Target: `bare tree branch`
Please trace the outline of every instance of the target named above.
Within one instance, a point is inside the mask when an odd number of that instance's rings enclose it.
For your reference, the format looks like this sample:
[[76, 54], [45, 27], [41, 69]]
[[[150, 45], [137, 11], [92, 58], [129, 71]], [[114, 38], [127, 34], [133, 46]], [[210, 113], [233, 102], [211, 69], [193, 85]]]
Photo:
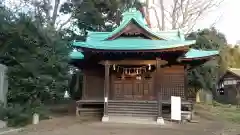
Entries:
[[154, 10], [154, 14], [157, 21], [157, 25], [160, 31], [162, 28], [162, 27], [160, 23], [160, 22], [157, 11], [155, 7], [151, 6], [152, 7], [148, 8], [149, 9], [147, 10], [152, 9]]
[[223, 13], [221, 13], [221, 14], [211, 25], [211, 27], [215, 27], [216, 24], [220, 21], [223, 16]]
[[53, 26], [55, 24], [58, 13], [59, 6], [60, 2], [60, 0], [55, 0], [53, 12], [52, 18], [51, 22]]
[[[160, 7], [159, 7], [162, 14], [161, 18], [163, 22], [162, 23], [161, 28], [163, 24], [166, 24], [165, 19], [167, 19], [167, 21], [170, 21], [171, 27], [173, 29], [182, 28], [180, 29], [187, 28], [190, 32], [195, 25], [197, 21], [207, 13], [219, 7], [220, 5], [224, 0], [173, 0], [171, 1], [166, 1], [169, 3], [164, 3], [164, 5], [165, 6], [161, 7], [162, 4], [160, 2]], [[171, 7], [166, 9], [165, 9], [165, 7], [169, 7]], [[160, 21], [160, 17], [158, 15], [159, 19]], [[167, 4], [171, 4], [168, 6], [167, 5]], [[159, 1], [162, 2], [162, 0]], [[169, 19], [167, 18], [170, 17]]]
[[67, 23], [69, 23], [72, 18], [72, 14], [68, 19], [59, 26], [59, 30], [63, 30], [62, 29]]
[[161, 30], [165, 30], [165, 14], [164, 9], [165, 9], [163, 0], [160, 0], [160, 5], [161, 9], [160, 7], [161, 13], [161, 23], [162, 25]]

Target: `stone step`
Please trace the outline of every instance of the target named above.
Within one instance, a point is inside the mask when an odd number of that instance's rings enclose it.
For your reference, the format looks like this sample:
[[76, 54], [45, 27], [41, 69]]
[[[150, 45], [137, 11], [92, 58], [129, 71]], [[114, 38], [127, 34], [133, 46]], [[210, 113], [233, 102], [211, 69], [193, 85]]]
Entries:
[[156, 117], [150, 117], [152, 116], [146, 117], [140, 117], [124, 116], [111, 116], [110, 115], [109, 120], [108, 122], [117, 123], [127, 123], [142, 124], [157, 124], [156, 121]]

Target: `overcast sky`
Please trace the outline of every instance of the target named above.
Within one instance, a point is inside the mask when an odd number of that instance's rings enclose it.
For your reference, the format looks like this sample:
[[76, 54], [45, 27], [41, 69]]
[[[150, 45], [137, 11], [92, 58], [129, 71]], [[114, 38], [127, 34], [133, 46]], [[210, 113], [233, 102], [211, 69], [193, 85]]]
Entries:
[[[239, 35], [240, 27], [240, 0], [225, 0], [217, 9], [213, 10], [212, 11], [205, 14], [198, 20], [194, 28], [194, 30], [206, 28], [208, 28], [214, 24], [216, 24], [214, 26], [221, 32], [225, 34], [229, 43], [234, 44], [235, 44], [237, 40], [240, 40], [240, 33]], [[151, 11], [150, 12], [150, 18], [152, 26], [153, 27], [157, 27], [157, 21], [155, 16], [155, 12], [153, 10]], [[164, 2], [164, 3], [170, 5], [172, 5], [172, 1], [166, 0]], [[159, 8], [157, 11], [158, 12], [158, 16], [161, 15], [160, 10]], [[165, 6], [165, 8], [171, 8], [171, 6]], [[166, 24], [167, 28], [170, 24]], [[156, 2], [158, 1], [160, 0], [156, 0]]]
[[[217, 22], [215, 26], [217, 29], [225, 34], [229, 43], [231, 43], [235, 44], [237, 40], [240, 40], [240, 0], [225, 0], [223, 4], [216, 10], [204, 15], [204, 18], [198, 21], [195, 27], [195, 29], [209, 28], [216, 20], [218, 18], [220, 18]], [[6, 0], [10, 3], [15, 3], [15, 4], [19, 2], [19, 0]], [[61, 20], [65, 20], [68, 18], [65, 16], [61, 16]], [[65, 1], [66, 0], [61, 0], [61, 2]]]
[[210, 13], [203, 18], [205, 19], [200, 20], [197, 24], [196, 28], [201, 28], [208, 27], [215, 21], [218, 16], [221, 16], [220, 20], [217, 22], [216, 27], [218, 29], [225, 34], [227, 38], [229, 43], [236, 43], [236, 40], [240, 40], [240, 0], [226, 0], [219, 9], [215, 11]]

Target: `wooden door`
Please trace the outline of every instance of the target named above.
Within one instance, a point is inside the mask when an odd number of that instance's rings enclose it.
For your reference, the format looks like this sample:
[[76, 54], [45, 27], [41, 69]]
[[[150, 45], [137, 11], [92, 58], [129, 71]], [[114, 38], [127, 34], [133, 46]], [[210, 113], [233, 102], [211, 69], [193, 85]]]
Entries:
[[122, 80], [120, 81], [114, 81], [113, 86], [114, 95], [113, 96], [115, 100], [133, 100], [133, 81], [131, 80]]
[[144, 80], [143, 89], [143, 96], [144, 100], [154, 100], [154, 96], [153, 93], [154, 95], [153, 88], [153, 84], [151, 80], [146, 80], [145, 82]]
[[123, 90], [124, 94], [123, 92], [124, 98], [126, 100], [132, 100], [134, 98], [133, 95], [133, 87], [134, 89], [133, 81], [131, 80], [127, 80], [129, 81], [124, 81], [123, 84]]
[[113, 99], [116, 100], [120, 100], [124, 99], [123, 89], [122, 91], [123, 88], [122, 83], [121, 81], [114, 81], [113, 86]]
[[154, 96], [153, 93], [154, 95], [153, 90], [153, 86], [152, 86], [153, 84], [151, 80], [136, 80], [134, 83], [134, 87], [133, 96], [135, 100], [151, 100], [155, 99], [152, 97]]
[[127, 80], [124, 80], [114, 81], [113, 86], [114, 96], [113, 96], [115, 100], [153, 100], [154, 95], [153, 90], [153, 84], [151, 79], [149, 80], [142, 79], [144, 80], [142, 80], [131, 79]]
[[142, 100], [143, 98], [143, 94], [144, 94], [143, 90], [144, 86], [142, 81], [141, 80], [137, 80], [133, 82], [134, 86], [133, 94], [134, 100]]

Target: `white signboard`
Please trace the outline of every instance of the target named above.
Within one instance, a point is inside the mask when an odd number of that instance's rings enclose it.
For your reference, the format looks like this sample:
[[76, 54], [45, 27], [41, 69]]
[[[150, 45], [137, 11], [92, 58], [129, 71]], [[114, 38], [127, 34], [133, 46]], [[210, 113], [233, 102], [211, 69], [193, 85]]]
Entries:
[[180, 97], [172, 96], [171, 97], [171, 119], [174, 120], [179, 120], [180, 122], [181, 118], [181, 98]]

